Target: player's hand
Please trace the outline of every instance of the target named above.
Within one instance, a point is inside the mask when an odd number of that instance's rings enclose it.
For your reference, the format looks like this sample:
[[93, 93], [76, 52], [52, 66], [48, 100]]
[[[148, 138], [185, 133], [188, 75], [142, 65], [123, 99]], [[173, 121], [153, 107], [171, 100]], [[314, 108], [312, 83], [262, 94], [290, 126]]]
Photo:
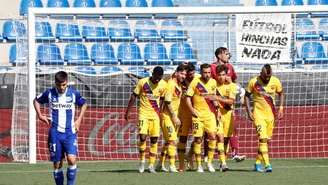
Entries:
[[177, 116], [174, 116], [172, 119], [175, 126], [180, 126], [181, 124], [181, 122]]
[[215, 95], [211, 94], [207, 96], [208, 99], [212, 101], [220, 101], [217, 99], [221, 98]]
[[244, 88], [241, 88], [240, 91], [241, 91], [239, 96], [240, 98], [240, 103], [243, 104], [244, 104], [244, 100], [245, 94], [246, 92]]
[[278, 118], [279, 120], [282, 119], [283, 115], [283, 110], [279, 109], [278, 114]]
[[194, 109], [192, 109], [192, 113], [191, 111], [193, 117], [198, 118], [198, 112]]
[[254, 121], [255, 118], [253, 112], [248, 112], [248, 116], [249, 120]]
[[129, 121], [130, 117], [130, 113], [128, 112], [126, 112], [125, 115], [125, 120], [128, 121]]
[[75, 122], [75, 129], [77, 133], [80, 129], [80, 127], [82, 120], [82, 119], [77, 119]]
[[49, 125], [50, 123], [51, 125], [51, 119], [48, 117], [41, 115], [40, 114], [39, 118], [41, 121]]

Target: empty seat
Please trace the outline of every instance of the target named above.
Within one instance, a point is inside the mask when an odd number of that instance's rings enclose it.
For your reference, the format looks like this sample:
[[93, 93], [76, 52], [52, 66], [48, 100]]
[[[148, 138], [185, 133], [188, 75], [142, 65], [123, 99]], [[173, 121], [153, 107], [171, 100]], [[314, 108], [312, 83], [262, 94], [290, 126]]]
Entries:
[[0, 72], [7, 72], [13, 70], [12, 68], [8, 67], [0, 66]]
[[321, 64], [328, 63], [328, 60], [325, 53], [323, 45], [319, 42], [306, 42], [302, 44], [302, 48], [301, 57], [302, 58], [304, 63], [307, 64]]
[[[148, 4], [146, 0], [126, 0], [125, 6], [127, 7], [131, 7], [135, 8], [140, 7], [148, 7]], [[127, 15], [131, 18], [150, 18], [153, 16], [150, 14], [130, 14], [132, 15]]]
[[47, 7], [59, 8], [59, 7], [63, 8], [66, 7], [70, 7], [68, 0], [48, 0]]
[[27, 15], [28, 11], [27, 13], [29, 7], [43, 7], [42, 1], [40, 0], [21, 0], [20, 7], [20, 15]]
[[88, 55], [88, 53], [87, 49], [85, 45], [80, 43], [70, 43], [65, 46], [65, 49], [64, 60], [67, 61], [67, 65], [90, 65], [91, 63], [91, 61]]
[[306, 69], [301, 65], [289, 65], [284, 68], [285, 69]]
[[150, 75], [149, 69], [143, 66], [132, 66], [128, 68], [128, 72], [129, 70], [130, 72], [138, 75], [139, 76], [145, 77], [149, 77]]
[[106, 74], [114, 72], [120, 72], [124, 71], [120, 68], [116, 66], [106, 66], [102, 68], [100, 72], [100, 74]]
[[98, 21], [86, 21], [82, 28], [82, 35], [86, 42], [107, 42], [109, 41], [109, 37], [107, 34], [106, 29], [102, 24], [102, 22], [98, 20]]
[[291, 6], [300, 5], [304, 5], [303, 0], [282, 0], [282, 1], [281, 5], [284, 6]]
[[56, 26], [56, 39], [57, 37], [59, 41], [73, 41], [80, 42], [84, 39], [83, 38], [80, 33], [78, 25], [75, 23], [72, 24], [68, 23], [57, 23]]
[[[174, 2], [173, 4], [172, 0], [152, 0], [152, 7], [174, 7]], [[167, 19], [176, 19], [178, 16], [178, 14], [154, 14], [154, 18], [162, 19], [166, 18]]]
[[179, 43], [175, 43], [171, 45], [170, 54], [171, 54], [170, 57], [173, 61], [173, 65], [178, 65], [182, 63], [184, 61], [188, 61], [194, 64], [198, 63], [194, 56], [193, 51], [193, 50], [189, 44], [188, 43], [180, 42]]
[[169, 42], [176, 41], [187, 41], [188, 37], [185, 34], [184, 30], [182, 30], [182, 25], [180, 21], [172, 19], [168, 20], [166, 20], [162, 22], [162, 28], [160, 32], [160, 36], [163, 37], [164, 41], [171, 41]]
[[328, 38], [328, 18], [324, 18], [319, 21], [318, 30], [320, 31], [318, 31], [320, 36], [323, 40], [327, 40]]
[[[118, 8], [122, 7], [121, 1], [119, 0], [101, 0], [99, 6], [100, 7], [108, 8], [111, 7], [118, 7]], [[104, 19], [105, 18], [125, 18], [126, 16], [127, 15], [117, 14], [105, 14], [107, 15], [102, 15]]]
[[20, 43], [18, 44], [14, 44], [10, 46], [9, 55], [9, 60], [12, 64], [13, 66], [20, 65], [27, 65], [28, 58], [27, 60], [28, 53], [27, 44]]
[[86, 74], [95, 75], [98, 73], [96, 71], [93, 67], [89, 66], [80, 66], [78, 67], [77, 68], [76, 66], [75, 71]]
[[140, 49], [138, 45], [134, 43], [123, 43], [118, 46], [118, 50], [117, 57], [121, 65], [142, 65], [144, 64], [144, 60], [141, 58]]
[[130, 27], [127, 21], [121, 20], [114, 20], [109, 22], [108, 34], [111, 41], [116, 42], [130, 42], [134, 41], [134, 38], [131, 33]]
[[40, 65], [64, 65], [64, 61], [62, 58], [59, 47], [55, 44], [41, 44], [43, 45], [39, 45], [37, 51], [37, 59]]
[[318, 39], [320, 38], [319, 33], [316, 32], [315, 29], [314, 25], [312, 21], [313, 20], [311, 20], [307, 18], [299, 18], [297, 19], [296, 20], [296, 39], [299, 40], [313, 40]]
[[49, 22], [35, 22], [35, 26], [36, 40], [38, 42], [48, 41], [49, 42], [55, 42], [56, 39], [54, 35], [53, 34], [51, 26]]
[[278, 6], [278, 4], [276, 0], [256, 0], [255, 5], [258, 6]]
[[149, 20], [140, 20], [136, 22], [134, 36], [139, 42], [159, 42], [161, 41], [161, 37], [158, 33], [157, 28], [156, 30], [156, 25], [153, 21]]
[[25, 39], [27, 39], [26, 29], [25, 25], [21, 22], [14, 20], [7, 20], [3, 25], [3, 31], [2, 35], [4, 39], [8, 42], [16, 42], [16, 39], [20, 40]]
[[171, 60], [168, 58], [165, 46], [163, 44], [159, 43], [149, 43], [145, 45], [144, 52], [144, 59], [147, 65], [169, 65], [171, 64]]
[[91, 59], [94, 63], [96, 65], [106, 65], [110, 64], [114, 65], [118, 64], [118, 60], [116, 58], [114, 54], [114, 50], [112, 46], [107, 43], [97, 43], [91, 46]]
[[1, 34], [0, 35], [0, 42], [3, 42], [3, 38]]
[[[75, 0], [73, 6], [75, 8], [95, 8], [96, 6], [96, 4], [94, 0]], [[76, 18], [98, 18], [101, 16], [99, 15], [91, 15], [86, 14], [84, 15], [77, 15]]]
[[311, 69], [317, 70], [322, 69], [328, 69], [328, 65], [314, 65], [314, 67], [313, 65]]
[[[328, 5], [328, 0], [308, 0], [308, 3], [306, 4], [311, 5]], [[315, 18], [316, 17], [327, 17], [328, 15], [326, 12], [322, 12], [317, 13], [310, 13], [311, 17]]]

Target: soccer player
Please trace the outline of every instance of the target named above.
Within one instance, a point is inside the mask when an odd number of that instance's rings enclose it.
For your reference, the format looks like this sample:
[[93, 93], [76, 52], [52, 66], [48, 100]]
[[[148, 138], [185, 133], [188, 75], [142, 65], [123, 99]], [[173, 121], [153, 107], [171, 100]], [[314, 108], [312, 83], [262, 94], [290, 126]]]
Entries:
[[228, 170], [228, 167], [226, 163], [226, 156], [228, 153], [228, 146], [230, 137], [234, 134], [234, 129], [233, 104], [236, 97], [236, 85], [233, 83], [231, 83], [226, 79], [228, 71], [228, 67], [225, 65], [219, 65], [216, 67], [217, 81], [217, 96], [213, 96], [210, 100], [217, 101], [219, 102], [219, 109], [221, 113], [221, 118], [218, 124], [218, 129], [217, 134], [218, 146], [217, 144], [221, 164], [220, 165], [220, 171], [224, 172]]
[[[277, 117], [280, 119], [283, 117], [283, 110], [284, 96], [282, 86], [280, 80], [272, 75], [272, 69], [270, 65], [266, 64], [262, 69], [260, 75], [250, 80], [248, 86], [245, 97], [245, 104], [249, 119], [253, 121], [259, 138], [259, 145], [258, 154], [254, 166], [254, 171], [263, 172], [261, 164], [262, 160], [264, 161], [265, 167], [266, 172], [271, 172], [272, 168], [269, 162], [268, 147], [267, 143], [271, 138], [273, 131], [274, 126], [275, 106], [275, 94], [277, 93], [279, 96], [279, 109]], [[253, 113], [250, 107], [250, 95], [253, 94], [254, 98], [254, 108]]]
[[162, 101], [164, 97], [164, 93], [166, 90], [167, 83], [162, 79], [164, 71], [162, 67], [158, 66], [153, 69], [152, 76], [141, 79], [138, 83], [131, 96], [128, 106], [126, 110], [125, 117], [127, 122], [130, 118], [130, 111], [137, 97], [140, 96], [140, 102], [138, 110], [138, 122], [137, 122], [139, 129], [139, 145], [140, 161], [139, 172], [142, 173], [144, 172], [145, 159], [146, 141], [148, 134], [150, 137], [149, 172], [152, 173], [156, 173], [156, 172], [153, 166], [156, 159], [158, 148], [157, 142], [160, 132], [160, 117], [161, 113], [160, 109]]
[[[57, 185], [64, 185], [64, 178], [62, 168], [63, 159], [64, 159], [66, 154], [68, 164], [67, 175], [67, 185], [74, 185], [75, 177], [77, 172], [76, 163], [78, 151], [77, 138], [76, 134], [80, 129], [82, 120], [87, 108], [86, 100], [81, 96], [79, 92], [67, 87], [68, 83], [68, 75], [65, 71], [60, 71], [55, 74], [55, 87], [47, 90], [35, 98], [33, 102], [38, 118], [43, 122], [50, 125], [48, 140], [48, 144], [50, 155], [50, 159], [53, 163], [54, 167], [54, 178]], [[41, 112], [40, 105], [45, 103], [49, 103], [50, 117], [44, 116]], [[75, 105], [82, 106], [79, 117], [74, 121]]]
[[[181, 98], [182, 94], [182, 84], [186, 77], [187, 66], [181, 63], [176, 69], [174, 74], [167, 84], [167, 88], [164, 97], [164, 107], [162, 115], [161, 126], [166, 144], [162, 149], [162, 153], [168, 155], [170, 164], [169, 171], [172, 172], [178, 172], [175, 165], [175, 160], [177, 144], [177, 131], [181, 123], [178, 117], [178, 112]], [[162, 155], [157, 166], [156, 167], [156, 171], [166, 171], [164, 165], [164, 160], [166, 156]]]
[[[211, 69], [209, 64], [203, 64], [200, 66], [201, 72], [200, 71], [201, 77], [195, 77], [193, 81], [189, 85], [187, 92], [187, 96], [186, 101], [188, 107], [193, 117], [192, 120], [192, 127], [194, 139], [194, 151], [196, 158], [197, 168], [197, 172], [204, 172], [204, 171], [201, 165], [201, 157], [200, 155], [201, 151], [201, 147], [202, 137], [205, 130], [208, 134], [209, 138], [209, 147], [208, 156], [207, 167], [210, 172], [215, 172], [212, 162], [213, 157], [216, 146], [216, 133], [217, 129], [216, 122], [217, 118], [216, 117], [220, 118], [220, 111], [216, 111], [214, 102], [209, 100], [209, 95], [215, 94], [217, 85], [214, 79], [210, 78], [211, 74]], [[191, 98], [194, 100], [192, 105]]]
[[[216, 69], [217, 65], [225, 65], [228, 67], [228, 71], [226, 79], [231, 82], [235, 83], [236, 84], [238, 89], [240, 89], [241, 93], [240, 94], [241, 100], [240, 100], [243, 105], [244, 101], [244, 97], [245, 91], [240, 84], [237, 79], [237, 75], [235, 72], [233, 67], [229, 62], [231, 55], [227, 49], [228, 48], [222, 47], [218, 47], [215, 52], [215, 56], [217, 59], [217, 61], [211, 64], [211, 69], [212, 75], [211, 77], [217, 80]], [[229, 139], [231, 147], [232, 159], [236, 162], [241, 162], [245, 160], [246, 159], [246, 155], [239, 155], [238, 150], [239, 147], [238, 140], [237, 124], [234, 121], [234, 133], [230, 140]], [[206, 154], [206, 147], [205, 150], [205, 156]]]

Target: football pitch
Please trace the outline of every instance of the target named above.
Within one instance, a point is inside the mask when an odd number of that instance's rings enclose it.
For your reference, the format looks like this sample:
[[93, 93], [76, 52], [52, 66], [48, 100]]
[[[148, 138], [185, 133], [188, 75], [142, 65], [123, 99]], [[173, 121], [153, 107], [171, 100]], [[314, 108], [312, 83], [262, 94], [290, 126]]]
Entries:
[[[109, 184], [120, 185], [145, 185], [149, 184], [160, 185], [185, 185], [234, 184], [234, 185], [247, 184], [251, 185], [256, 184], [272, 185], [277, 184], [281, 185], [322, 184], [326, 184], [328, 179], [327, 177], [328, 171], [328, 159], [271, 159], [270, 162], [273, 168], [273, 173], [267, 173], [253, 172], [252, 170], [254, 159], [249, 159], [240, 163], [235, 163], [230, 160], [228, 161], [229, 171], [225, 172], [218, 172], [213, 173], [209, 172], [204, 167], [205, 173], [197, 173], [194, 171], [189, 171], [181, 173], [175, 173], [161, 172], [154, 174], [149, 173], [146, 171], [142, 174], [138, 174], [138, 161], [117, 161], [95, 162], [78, 162], [78, 172], [75, 185], [105, 185]], [[52, 173], [52, 164], [43, 162], [35, 164], [19, 164], [5, 163], [0, 165], [0, 185], [51, 185], [55, 184]], [[212, 163], [217, 167], [219, 162], [215, 161]], [[66, 175], [66, 163], [64, 167]]]

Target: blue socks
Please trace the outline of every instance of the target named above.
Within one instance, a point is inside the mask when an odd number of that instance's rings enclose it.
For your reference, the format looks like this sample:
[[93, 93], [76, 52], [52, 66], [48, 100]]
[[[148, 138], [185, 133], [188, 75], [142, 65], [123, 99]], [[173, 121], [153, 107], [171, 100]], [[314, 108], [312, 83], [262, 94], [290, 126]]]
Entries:
[[67, 175], [66, 173], [67, 177], [67, 185], [74, 185], [74, 183], [76, 175], [77, 170], [76, 166], [77, 167], [76, 165], [72, 166], [69, 165], [67, 171]]
[[64, 178], [62, 169], [55, 169], [54, 172], [54, 177], [56, 184], [57, 185], [64, 185]]

